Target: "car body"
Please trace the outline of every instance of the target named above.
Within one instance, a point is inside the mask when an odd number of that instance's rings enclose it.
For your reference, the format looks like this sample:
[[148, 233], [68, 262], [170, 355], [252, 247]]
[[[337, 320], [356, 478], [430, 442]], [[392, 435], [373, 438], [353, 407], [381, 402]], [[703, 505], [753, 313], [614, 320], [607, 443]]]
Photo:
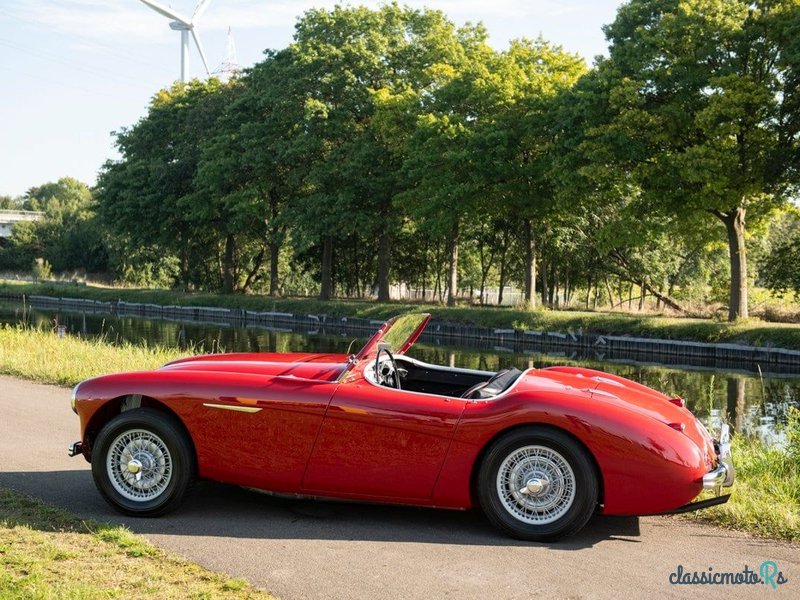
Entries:
[[[428, 314], [410, 313], [387, 321], [357, 355], [294, 353], [243, 353], [198, 356], [174, 361], [157, 370], [100, 376], [83, 382], [73, 391], [73, 408], [80, 418], [81, 439], [70, 448], [90, 461], [97, 486], [111, 504], [126, 513], [143, 516], [159, 515], [178, 506], [196, 477], [287, 495], [462, 509], [480, 505], [493, 523], [512, 536], [532, 540], [552, 540], [578, 531], [596, 510], [608, 515], [638, 515], [684, 511], [726, 501], [719, 488], [734, 483], [727, 433], [716, 442], [678, 397], [670, 397], [633, 381], [598, 371], [570, 366], [491, 372], [430, 365], [405, 356], [430, 319]], [[716, 498], [690, 504], [705, 488], [716, 491]]]

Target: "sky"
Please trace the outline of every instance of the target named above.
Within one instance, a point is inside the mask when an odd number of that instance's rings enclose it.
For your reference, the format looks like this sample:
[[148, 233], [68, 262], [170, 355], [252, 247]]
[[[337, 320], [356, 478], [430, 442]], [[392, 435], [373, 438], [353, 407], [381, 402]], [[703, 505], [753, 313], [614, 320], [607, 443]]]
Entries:
[[[0, 0], [0, 195], [20, 196], [29, 188], [70, 175], [92, 186], [104, 161], [117, 158], [112, 132], [133, 124], [145, 114], [151, 96], [180, 77], [180, 33], [169, 28], [169, 20], [137, 0]], [[480, 22], [487, 26], [492, 46], [502, 51], [511, 39], [538, 35], [586, 58], [590, 65], [595, 56], [608, 53], [601, 27], [614, 19], [620, 0], [405, 0], [404, 5], [440, 9], [458, 24]], [[363, 0], [352, 2], [320, 0], [212, 0], [196, 26], [212, 72], [224, 61], [228, 44], [227, 29], [232, 28], [238, 65], [247, 67], [261, 60], [264, 49], [285, 47], [291, 40], [295, 21], [307, 8], [330, 8], [339, 3], [376, 7], [385, 2]], [[182, 15], [192, 16], [198, 0], [160, 0]], [[197, 50], [191, 45], [189, 66], [192, 77], [204, 73]]]

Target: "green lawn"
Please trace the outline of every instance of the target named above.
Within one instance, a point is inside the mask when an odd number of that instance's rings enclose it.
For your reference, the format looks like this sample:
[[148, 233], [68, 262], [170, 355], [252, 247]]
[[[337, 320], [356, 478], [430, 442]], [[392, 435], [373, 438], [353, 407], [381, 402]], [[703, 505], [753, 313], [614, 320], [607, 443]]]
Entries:
[[706, 319], [612, 312], [534, 310], [500, 307], [459, 306], [450, 308], [436, 304], [415, 304], [404, 302], [381, 303], [370, 301], [336, 300], [325, 302], [311, 298], [273, 298], [251, 295], [191, 294], [169, 290], [138, 289], [90, 286], [22, 283], [7, 281], [0, 283], [0, 294], [31, 295], [45, 295], [59, 297], [86, 298], [104, 301], [120, 300], [163, 305], [187, 305], [235, 308], [257, 311], [272, 310], [297, 314], [317, 314], [384, 319], [409, 310], [423, 310], [431, 313], [436, 319], [490, 327], [553, 331], [581, 330], [604, 334], [690, 340], [705, 342], [730, 342], [800, 350], [800, 325], [774, 323], [751, 319], [733, 324]]
[[25, 598], [30, 600], [66, 598], [77, 600], [103, 598], [170, 600], [201, 599], [268, 600], [273, 597], [258, 590], [245, 581], [211, 572], [159, 549], [123, 527], [87, 521], [12, 490], [0, 488], [0, 600]]
[[89, 377], [116, 372], [154, 369], [172, 360], [191, 354], [191, 351], [129, 344], [119, 345], [110, 345], [97, 338], [83, 339], [70, 336], [59, 338], [53, 332], [36, 330], [13, 326], [0, 326], [0, 373], [11, 375], [45, 383], [72, 386]]

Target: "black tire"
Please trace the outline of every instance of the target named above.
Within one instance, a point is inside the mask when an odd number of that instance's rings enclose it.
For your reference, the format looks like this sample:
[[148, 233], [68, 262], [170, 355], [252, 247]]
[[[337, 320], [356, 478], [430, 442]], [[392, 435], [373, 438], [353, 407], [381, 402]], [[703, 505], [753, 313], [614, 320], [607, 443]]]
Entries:
[[[554, 541], [574, 534], [584, 527], [596, 508], [598, 497], [598, 481], [593, 462], [585, 449], [564, 432], [544, 427], [531, 426], [511, 431], [496, 440], [487, 451], [481, 464], [477, 484], [480, 505], [492, 524], [511, 537], [531, 541]], [[510, 479], [506, 484], [500, 483], [499, 474], [503, 468], [503, 480]]]
[[[162, 515], [175, 509], [181, 504], [195, 480], [196, 462], [193, 447], [182, 425], [172, 415], [150, 408], [140, 408], [124, 412], [110, 420], [99, 433], [92, 447], [92, 471], [95, 482], [102, 495], [111, 506], [127, 515], [146, 517]], [[129, 469], [140, 469], [144, 483], [135, 480], [135, 476]], [[122, 465], [134, 460], [139, 461], [127, 469]], [[109, 459], [109, 453], [117, 457]]]

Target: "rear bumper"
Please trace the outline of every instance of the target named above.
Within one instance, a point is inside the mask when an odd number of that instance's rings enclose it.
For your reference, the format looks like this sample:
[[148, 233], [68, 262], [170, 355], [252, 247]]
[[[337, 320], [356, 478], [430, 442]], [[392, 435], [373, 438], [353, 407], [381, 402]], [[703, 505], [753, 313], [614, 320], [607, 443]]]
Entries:
[[735, 469], [732, 457], [729, 426], [723, 423], [720, 433], [720, 439], [714, 443], [715, 449], [717, 454], [718, 462], [716, 467], [703, 476], [703, 489], [716, 490], [716, 495], [719, 496], [722, 487], [731, 487], [735, 480]]
[[735, 477], [735, 473], [733, 469], [729, 469], [727, 465], [721, 462], [715, 469], [703, 476], [703, 489], [712, 489], [721, 488], [723, 485], [728, 487], [732, 484]]

